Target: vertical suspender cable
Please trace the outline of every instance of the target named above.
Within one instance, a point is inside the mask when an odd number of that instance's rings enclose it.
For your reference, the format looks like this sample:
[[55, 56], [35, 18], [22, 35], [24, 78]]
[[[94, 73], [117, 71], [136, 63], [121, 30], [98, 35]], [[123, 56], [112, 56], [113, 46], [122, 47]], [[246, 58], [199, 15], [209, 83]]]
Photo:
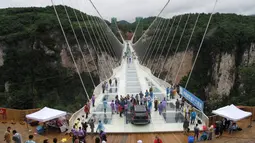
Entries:
[[139, 19], [139, 20], [136, 27], [133, 35], [130, 41], [131, 41], [132, 44], [133, 42], [134, 37], [135, 39], [135, 35], [139, 25], [140, 25], [141, 19]]
[[168, 0], [167, 2], [158, 14], [154, 20], [149, 27], [144, 33], [137, 41], [134, 45], [138, 43], [142, 38], [143, 36], [147, 34], [147, 33], [155, 22], [158, 18], [168, 5], [169, 4], [171, 0]]
[[[163, 53], [164, 49], [165, 46], [169, 38], [171, 31], [172, 33], [172, 28], [175, 22], [176, 16], [174, 16], [173, 21], [171, 24], [171, 26], [166, 39], [163, 46], [162, 45], [162, 50], [159, 56], [159, 59]], [[154, 71], [153, 70], [153, 75], [160, 64], [159, 62], [158, 62]]]
[[193, 36], [194, 32], [196, 28], [197, 23], [199, 19], [200, 13], [199, 13], [196, 19], [195, 23], [193, 27], [192, 32], [190, 36], [189, 40], [186, 47], [185, 52], [182, 58], [181, 63], [176, 74], [173, 84], [175, 85], [177, 80], [177, 78], [178, 76], [183, 63], [186, 56], [187, 51], [188, 49]]
[[[152, 70], [152, 67], [154, 63], [155, 58], [160, 48], [160, 46], [164, 37], [165, 32], [166, 30], [164, 30], [164, 25], [166, 21], [167, 23], [167, 19], [163, 22], [163, 26], [158, 37], [158, 40], [160, 36], [161, 38], [159, 42], [159, 46], [157, 42], [155, 45], [156, 48], [157, 46], [156, 50], [157, 48], [156, 52], [152, 58], [151, 66], [148, 68]], [[169, 24], [169, 22], [168, 22], [165, 27], [167, 30], [167, 27]], [[161, 34], [163, 31], [163, 36], [161, 36]]]
[[[96, 32], [99, 38], [100, 36], [98, 32], [96, 26], [93, 31], [93, 27], [97, 25], [94, 24], [94, 26], [92, 22], [91, 23], [92, 19], [91, 17], [91, 20], [89, 20], [89, 24], [92, 29], [93, 36], [94, 34], [96, 37]], [[99, 50], [102, 55], [104, 62], [105, 60], [105, 65], [107, 65], [107, 64], [106, 60], [105, 55], [104, 55], [99, 42], [95, 36], [96, 40], [97, 44], [98, 44]], [[109, 74], [110, 76], [111, 74], [111, 67], [112, 66], [107, 66]], [[89, 16], [87, 14], [87, 19], [89, 19]], [[103, 44], [101, 40], [101, 38], [98, 39], [101, 41], [102, 45]], [[97, 32], [94, 31], [95, 29], [96, 31]], [[111, 61], [110, 64], [111, 65]]]
[[203, 43], [209, 27], [212, 17], [216, 7], [216, 5], [218, 1], [219, 0], [216, 0], [211, 14], [207, 24], [207, 27], [206, 28], [202, 39], [197, 53], [193, 64], [191, 69], [191, 73], [190, 71], [187, 81], [185, 85], [185, 87], [186, 89], [189, 82], [191, 76], [196, 62], [201, 49]]
[[[83, 29], [78, 18], [77, 14], [75, 9], [73, 9], [73, 11], [74, 13], [79, 26], [84, 40], [86, 45], [86, 47], [89, 53], [93, 63], [95, 67], [98, 74], [98, 76], [100, 76], [99, 71], [93, 57], [91, 51], [89, 50], [89, 46], [86, 38], [85, 37], [85, 33], [84, 35]], [[84, 61], [85, 59], [84, 58], [84, 54], [83, 57]], [[87, 63], [86, 66], [88, 69]]]
[[[100, 35], [99, 30], [100, 32], [99, 28], [99, 24], [96, 24], [95, 18], [93, 18], [95, 19], [91, 18], [92, 23], [95, 27], [96, 25], [95, 29], [100, 41], [101, 41], [102, 45], [102, 49], [101, 50], [103, 49], [105, 52], [106, 53], [107, 53], [107, 49], [106, 51], [107, 47], [104, 46], [107, 46], [104, 40], [102, 40], [102, 36], [104, 35]], [[112, 63], [113, 62], [109, 61], [110, 65], [109, 67], [112, 69], [114, 68]], [[106, 59], [104, 56], [105, 60], [106, 60]], [[110, 52], [109, 54], [111, 54]], [[110, 74], [111, 76], [111, 73]]]
[[[96, 54], [98, 61], [99, 59], [99, 55], [94, 43], [94, 40], [93, 40], [90, 32], [87, 26], [86, 27], [86, 23], [82, 12], [81, 11], [82, 10], [79, 10], [80, 12], [81, 18], [82, 16], [83, 23], [85, 26], [86, 30], [88, 33], [90, 40], [92, 44], [92, 46]], [[107, 80], [107, 74], [106, 76], [105, 70], [102, 70], [105, 77]], [[100, 63], [103, 65], [103, 62]], [[86, 15], [88, 18], [87, 14]], [[98, 70], [99, 72], [99, 69]], [[100, 78], [100, 75], [99, 76]]]
[[67, 45], [70, 53], [71, 55], [71, 57], [73, 61], [79, 77], [84, 90], [88, 100], [89, 100], [89, 97], [85, 86], [79, 70], [74, 57], [72, 53], [72, 50], [71, 49], [68, 41], [64, 30], [61, 22], [59, 16], [55, 7], [55, 5], [53, 1], [54, 0], [51, 0], [51, 2], [52, 4], [56, 15], [59, 23], [60, 25], [61, 30], [63, 34]]
[[144, 64], [145, 58], [146, 58], [149, 51], [151, 47], [152, 42], [155, 37], [156, 32], [157, 34], [158, 27], [160, 24], [160, 20], [157, 24], [156, 29], [155, 27], [155, 31], [152, 36], [152, 39], [150, 39], [149, 44], [146, 48], [145, 53], [143, 56], [143, 58], [141, 58], [141, 64]]
[[94, 81], [90, 72], [88, 68], [87, 62], [86, 61], [82, 50], [78, 39], [72, 23], [69, 15], [65, 5], [63, 1], [63, 0], [62, 1], [68, 20], [70, 25], [76, 41], [78, 45], [78, 47], [83, 59], [83, 61], [87, 69], [93, 85], [95, 89], [95, 86], [96, 88]]
[[185, 25], [181, 34], [181, 36], [179, 40], [178, 44], [174, 53], [173, 58], [171, 61], [169, 68], [167, 71], [165, 79], [166, 81], [169, 72], [172, 67], [174, 59], [179, 48], [180, 44], [182, 40], [182, 38], [184, 34], [189, 20], [190, 16], [190, 15], [189, 13], [185, 24]]
[[152, 42], [156, 39], [159, 32], [159, 30], [161, 26], [162, 22], [162, 18], [160, 18], [159, 21], [159, 23], [154, 34], [152, 39], [150, 41], [149, 47], [147, 52], [147, 56], [146, 54], [142, 64], [145, 64], [146, 67], [147, 63], [147, 60], [150, 55], [151, 55], [151, 51], [155, 50], [153, 48], [152, 50], [154, 43]]
[[167, 51], [167, 53], [163, 63], [161, 67], [160, 72], [158, 76], [159, 78], [160, 76], [160, 75], [167, 60], [168, 55], [170, 50], [172, 46], [172, 44], [175, 38], [175, 36], [179, 27], [179, 25], [182, 19], [182, 15], [181, 15], [176, 28], [173, 36], [171, 42]]

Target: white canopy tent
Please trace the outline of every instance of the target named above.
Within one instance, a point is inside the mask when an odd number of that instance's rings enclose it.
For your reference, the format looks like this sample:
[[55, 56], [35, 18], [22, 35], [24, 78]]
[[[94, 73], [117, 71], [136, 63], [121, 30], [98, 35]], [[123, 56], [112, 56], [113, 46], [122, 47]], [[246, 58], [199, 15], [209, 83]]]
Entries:
[[44, 107], [44, 108], [34, 113], [27, 115], [26, 116], [27, 119], [30, 119], [42, 122], [46, 122], [50, 120], [65, 116], [67, 113], [65, 111], [61, 111], [59, 110], [46, 107]]
[[253, 114], [250, 112], [248, 112], [241, 110], [232, 104], [233, 105], [230, 105], [220, 108], [216, 110], [213, 110], [212, 113], [226, 118], [233, 121], [238, 121], [247, 117], [251, 116]]

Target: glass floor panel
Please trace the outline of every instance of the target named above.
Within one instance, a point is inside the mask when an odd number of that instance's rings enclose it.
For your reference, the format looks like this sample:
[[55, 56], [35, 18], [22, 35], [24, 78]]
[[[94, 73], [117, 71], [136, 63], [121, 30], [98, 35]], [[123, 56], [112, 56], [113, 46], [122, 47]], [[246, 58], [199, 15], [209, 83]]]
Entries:
[[167, 110], [169, 111], [170, 109], [171, 111], [175, 110], [175, 105], [172, 103], [168, 103], [166, 109]]
[[[95, 112], [104, 112], [104, 109], [103, 104], [99, 104], [96, 109]], [[111, 112], [111, 108], [109, 104], [107, 104], [106, 112]]]
[[93, 114], [91, 118], [90, 119], [92, 119], [92, 118], [95, 119], [95, 124], [98, 124], [99, 120], [101, 120], [103, 124], [111, 124], [112, 120], [112, 114], [111, 113], [109, 114]]
[[177, 113], [162, 113], [163, 115], [164, 120], [165, 118], [166, 123], [183, 123], [184, 121], [184, 116], [179, 112], [175, 112]]
[[110, 101], [115, 100], [115, 96], [117, 95], [104, 95], [104, 97], [102, 100], [103, 102], [104, 98], [107, 100], [107, 102], [112, 102]]

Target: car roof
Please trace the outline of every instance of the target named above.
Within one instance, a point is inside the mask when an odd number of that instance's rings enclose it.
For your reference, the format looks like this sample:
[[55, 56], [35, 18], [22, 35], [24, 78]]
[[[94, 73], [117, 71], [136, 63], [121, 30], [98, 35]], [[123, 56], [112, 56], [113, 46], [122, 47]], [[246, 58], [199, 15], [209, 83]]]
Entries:
[[147, 111], [145, 105], [135, 105], [134, 110], [136, 112], [146, 112]]

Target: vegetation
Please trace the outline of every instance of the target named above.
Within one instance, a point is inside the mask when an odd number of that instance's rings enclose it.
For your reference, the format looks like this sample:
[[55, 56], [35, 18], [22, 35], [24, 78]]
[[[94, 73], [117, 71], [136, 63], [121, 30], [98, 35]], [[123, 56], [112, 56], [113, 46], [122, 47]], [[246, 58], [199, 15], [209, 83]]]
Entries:
[[[0, 95], [0, 106], [5, 107], [23, 109], [41, 107], [46, 106], [66, 110], [72, 112], [83, 106], [87, 99], [84, 91], [81, 85], [80, 80], [74, 69], [64, 68], [61, 64], [61, 58], [60, 54], [65, 43], [64, 38], [60, 29], [53, 7], [48, 7], [44, 8], [16, 8], [0, 9], [0, 45], [4, 55], [4, 64], [0, 68]], [[102, 39], [94, 43], [100, 53], [98, 47], [106, 45], [102, 42], [104, 37], [97, 33], [92, 32], [101, 27], [91, 19], [97, 17], [88, 16], [83, 13], [85, 20], [85, 25], [77, 9], [78, 19], [82, 25], [86, 38], [89, 39], [88, 32], [90, 32], [93, 40], [88, 40], [89, 44], [97, 38]], [[71, 46], [76, 44], [74, 37], [63, 6], [57, 6], [56, 8]], [[83, 38], [77, 21], [72, 9], [67, 7], [74, 29], [80, 42], [84, 44]], [[90, 97], [91, 96], [94, 88], [92, 83], [87, 73], [82, 73], [82, 77]], [[76, 48], [72, 48], [76, 58], [81, 56]], [[97, 75], [93, 74], [93, 75], [97, 85], [99, 81]], [[90, 21], [93, 26], [87, 25]]]

